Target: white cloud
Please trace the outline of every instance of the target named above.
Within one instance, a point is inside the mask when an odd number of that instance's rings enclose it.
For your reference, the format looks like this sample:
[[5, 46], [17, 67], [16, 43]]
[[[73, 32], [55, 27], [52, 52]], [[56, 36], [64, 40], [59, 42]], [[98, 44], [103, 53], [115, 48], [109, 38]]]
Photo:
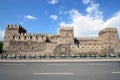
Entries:
[[103, 13], [98, 9], [99, 5], [98, 3], [94, 3], [93, 0], [91, 3], [90, 1], [90, 5], [86, 8], [87, 13], [88, 12], [87, 16], [89, 16], [93, 18], [94, 19], [102, 19], [103, 17]]
[[111, 27], [115, 27], [119, 29], [120, 29], [120, 11], [118, 12], [112, 15], [114, 16], [112, 17], [105, 22], [104, 22], [103, 26]]
[[49, 4], [54, 4], [58, 3], [59, 0], [49, 0]]
[[68, 12], [70, 12], [71, 20], [72, 18], [72, 23], [70, 24], [64, 23], [66, 22], [61, 22], [60, 25], [70, 25], [74, 26], [75, 36], [92, 36], [90, 35], [95, 36], [97, 32], [96, 31], [101, 28], [96, 26], [104, 24], [103, 23], [103, 21], [96, 19], [92, 19], [92, 17], [88, 16], [84, 16], [76, 10], [73, 9]]
[[84, 0], [82, 2], [85, 4], [87, 4], [91, 1], [89, 0]]
[[25, 15], [24, 18], [28, 20], [36, 20], [37, 18], [33, 16], [29, 15]]
[[4, 35], [5, 31], [1, 30], [0, 31], [0, 41], [3, 41], [4, 37]]
[[118, 12], [114, 14], [113, 15], [113, 16], [105, 21], [103, 19], [103, 13], [98, 9], [99, 5], [98, 3], [90, 2], [88, 3], [90, 3], [86, 9], [87, 13], [86, 15], [81, 15], [83, 14], [78, 11], [79, 10], [72, 9], [68, 12], [71, 20], [71, 23], [70, 24], [66, 22], [62, 21], [61, 21], [60, 25], [62, 26], [67, 25], [71, 26], [70, 25], [74, 26], [74, 33], [76, 37], [83, 36], [97, 36], [99, 31], [105, 28], [106, 27], [114, 27], [119, 29], [120, 31], [120, 12]]
[[58, 18], [58, 16], [56, 15], [50, 15], [50, 19], [57, 20]]

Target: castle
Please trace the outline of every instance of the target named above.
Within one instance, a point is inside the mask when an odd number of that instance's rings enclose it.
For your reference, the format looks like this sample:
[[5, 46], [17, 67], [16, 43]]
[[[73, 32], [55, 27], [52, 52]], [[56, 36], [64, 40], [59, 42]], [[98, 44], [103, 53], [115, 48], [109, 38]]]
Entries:
[[91, 54], [89, 53], [95, 54], [99, 54], [116, 53], [120, 53], [120, 40], [118, 36], [118, 32], [116, 28], [106, 28], [100, 31], [98, 35], [98, 37], [74, 37], [74, 28], [71, 26], [64, 27], [60, 27], [59, 32], [59, 34], [36, 34], [32, 33], [28, 34], [26, 30], [20, 25], [7, 25], [4, 40], [3, 49], [4, 53], [9, 54], [28, 54], [45, 55], [53, 55], [68, 54], [66, 55], [73, 54]]

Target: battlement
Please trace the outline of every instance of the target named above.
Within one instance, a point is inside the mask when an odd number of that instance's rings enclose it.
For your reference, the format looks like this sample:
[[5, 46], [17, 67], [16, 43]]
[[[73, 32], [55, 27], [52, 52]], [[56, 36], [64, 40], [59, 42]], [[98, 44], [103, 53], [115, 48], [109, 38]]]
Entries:
[[46, 35], [46, 36], [51, 37], [57, 37], [59, 35], [57, 33], [53, 34], [55, 33], [49, 33], [47, 34]]
[[18, 28], [22, 26], [19, 25], [7, 25], [7, 28]]
[[19, 36], [23, 35], [36, 36], [40, 36], [41, 35], [46, 36], [50, 37], [48, 36], [58, 36], [58, 34], [54, 33], [19, 33], [16, 35], [21, 35]]
[[13, 40], [33, 40], [44, 41], [48, 38], [54, 39], [55, 37], [55, 39], [59, 37], [59, 35], [58, 34], [46, 33], [42, 33], [36, 34], [38, 33], [34, 34], [36, 33], [16, 33], [18, 34], [13, 34], [12, 38], [13, 36]]
[[82, 40], [98, 40], [98, 37], [78, 37], [75, 39]]
[[100, 35], [107, 32], [113, 32], [117, 33], [118, 32], [116, 28], [106, 28], [102, 30], [99, 32], [99, 36]]
[[[120, 44], [120, 40], [118, 37], [118, 33], [116, 28], [106, 28], [100, 31], [98, 37], [76, 37], [75, 39], [74, 34], [74, 27], [72, 26], [62, 26], [59, 28], [59, 32], [54, 34], [52, 33], [27, 33], [25, 29], [20, 25], [7, 25], [5, 33], [3, 48], [3, 50], [5, 53], [6, 54], [22, 54], [28, 55], [33, 54], [40, 55], [44, 55], [48, 54], [49, 55], [53, 54], [56, 55], [67, 54], [83, 54], [90, 53], [95, 54], [93, 53], [103, 54], [101, 53], [105, 54], [113, 52], [114, 53], [120, 53], [120, 48], [119, 50]], [[110, 48], [111, 48], [111, 50], [107, 50]]]
[[62, 26], [61, 25], [60, 30], [73, 30], [73, 26]]
[[20, 25], [7, 25], [6, 29], [11, 30], [18, 30], [19, 33], [23, 33], [22, 32], [26, 33], [27, 31]]

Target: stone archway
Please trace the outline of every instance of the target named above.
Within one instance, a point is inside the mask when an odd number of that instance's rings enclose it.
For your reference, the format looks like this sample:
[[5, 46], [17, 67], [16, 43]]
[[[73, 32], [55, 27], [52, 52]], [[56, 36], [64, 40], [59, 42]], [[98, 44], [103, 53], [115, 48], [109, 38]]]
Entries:
[[70, 45], [68, 44], [61, 44], [57, 46], [54, 51], [54, 54], [58, 55], [65, 54], [70, 54]]

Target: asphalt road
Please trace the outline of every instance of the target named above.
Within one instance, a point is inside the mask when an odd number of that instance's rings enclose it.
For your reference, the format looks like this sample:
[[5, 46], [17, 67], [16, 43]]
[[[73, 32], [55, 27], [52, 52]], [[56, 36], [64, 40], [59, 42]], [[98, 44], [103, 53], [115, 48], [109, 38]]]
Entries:
[[70, 63], [72, 62], [66, 63], [54, 63], [48, 62], [49, 63], [44, 63], [36, 62], [38, 63], [33, 62], [27, 63], [22, 62], [22, 63], [17, 62], [13, 63], [5, 62], [1, 62], [0, 65], [0, 80], [120, 80], [120, 62], [84, 62]]

